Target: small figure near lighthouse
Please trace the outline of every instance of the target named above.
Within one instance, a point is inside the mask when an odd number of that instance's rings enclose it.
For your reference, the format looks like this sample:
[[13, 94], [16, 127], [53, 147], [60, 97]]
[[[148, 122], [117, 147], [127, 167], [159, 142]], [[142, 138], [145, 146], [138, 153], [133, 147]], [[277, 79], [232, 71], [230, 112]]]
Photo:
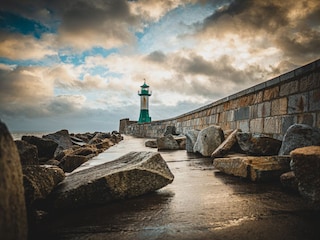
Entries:
[[144, 83], [141, 87], [140, 85], [141, 89], [138, 93], [138, 96], [139, 94], [141, 100], [140, 109], [140, 116], [138, 122], [139, 123], [144, 123], [151, 122], [151, 118], [149, 115], [149, 110], [148, 112], [149, 104], [149, 97], [153, 93], [149, 92], [149, 88], [144, 79]]

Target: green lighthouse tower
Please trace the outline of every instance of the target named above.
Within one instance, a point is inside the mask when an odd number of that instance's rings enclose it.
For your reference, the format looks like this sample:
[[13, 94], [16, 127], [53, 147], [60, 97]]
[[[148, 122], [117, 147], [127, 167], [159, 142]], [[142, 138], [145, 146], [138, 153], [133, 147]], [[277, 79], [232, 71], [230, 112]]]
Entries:
[[142, 123], [151, 122], [151, 118], [149, 115], [149, 110], [148, 112], [149, 104], [149, 97], [153, 93], [149, 92], [149, 87], [144, 80], [144, 84], [141, 86], [141, 90], [137, 93], [140, 97], [141, 102], [140, 105], [140, 116], [138, 122], [138, 123]]

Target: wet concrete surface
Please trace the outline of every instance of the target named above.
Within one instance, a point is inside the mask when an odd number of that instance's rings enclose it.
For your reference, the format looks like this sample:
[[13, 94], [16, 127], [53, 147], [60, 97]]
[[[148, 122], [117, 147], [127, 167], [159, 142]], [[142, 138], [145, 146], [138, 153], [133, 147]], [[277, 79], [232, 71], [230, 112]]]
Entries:
[[[134, 239], [242, 239], [320, 239], [320, 212], [299, 196], [291, 193], [284, 192], [279, 184], [275, 183], [271, 184], [252, 183], [239, 178], [226, 175], [214, 170], [211, 158], [203, 158], [180, 150], [178, 151], [160, 151], [161, 155], [167, 162], [175, 177], [173, 183], [156, 192], [135, 198], [109, 203], [103, 206], [91, 206], [84, 209], [56, 214], [43, 221], [32, 234], [31, 239]], [[139, 139], [125, 136], [125, 140], [88, 162], [83, 168], [114, 159], [130, 151], [158, 151], [143, 146], [146, 139]]]

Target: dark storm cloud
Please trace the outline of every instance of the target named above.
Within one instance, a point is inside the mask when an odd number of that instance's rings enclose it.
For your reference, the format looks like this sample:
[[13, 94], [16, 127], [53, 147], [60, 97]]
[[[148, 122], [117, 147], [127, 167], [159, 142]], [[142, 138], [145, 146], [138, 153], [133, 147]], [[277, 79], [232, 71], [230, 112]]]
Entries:
[[239, 35], [241, 37], [253, 37], [260, 34], [265, 34], [269, 41], [283, 51], [285, 57], [289, 57], [294, 62], [301, 64], [305, 63], [306, 58], [313, 60], [319, 57], [320, 47], [320, 33], [319, 29], [320, 21], [320, 4], [318, 0], [300, 1], [293, 0], [283, 1], [269, 0], [263, 1], [239, 0], [235, 0], [219, 9], [206, 19], [203, 30], [209, 35], [217, 37], [222, 37], [226, 34], [230, 33]]
[[89, 49], [93, 46], [99, 46], [107, 48], [116, 47], [132, 43], [135, 38], [133, 32], [130, 31], [130, 28], [139, 25], [139, 18], [131, 14], [127, 1], [123, 0], [94, 0], [90, 1], [78, 0], [32, 1], [28, 0], [24, 1], [14, 0], [10, 1], [4, 0], [1, 4], [0, 10], [4, 12], [10, 12], [32, 20], [43, 25], [49, 26], [48, 29], [59, 33], [58, 38], [60, 44], [75, 48], [82, 50]]
[[177, 62], [176, 68], [180, 68], [180, 71], [185, 74], [196, 75], [203, 75], [212, 78], [216, 78], [216, 81], [222, 78], [225, 82], [244, 83], [244, 82], [248, 83], [257, 81], [257, 77], [263, 79], [264, 75], [268, 73], [263, 70], [259, 68], [259, 66], [252, 65], [248, 66], [245, 70], [240, 70], [234, 67], [232, 64], [234, 62], [234, 58], [230, 56], [225, 55], [213, 61], [206, 60], [203, 57], [193, 53], [186, 58], [185, 57], [175, 58], [174, 62]]

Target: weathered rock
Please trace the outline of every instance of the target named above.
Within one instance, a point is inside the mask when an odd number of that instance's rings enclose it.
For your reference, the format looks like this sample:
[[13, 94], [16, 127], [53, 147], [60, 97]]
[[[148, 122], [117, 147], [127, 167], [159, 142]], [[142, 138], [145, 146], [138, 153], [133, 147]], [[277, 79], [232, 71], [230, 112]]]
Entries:
[[88, 144], [94, 145], [98, 144], [102, 142], [102, 139], [98, 137], [93, 137], [93, 138], [89, 140]]
[[35, 165], [39, 164], [38, 154], [38, 150], [36, 146], [29, 143], [25, 141], [21, 140], [16, 140], [15, 143], [17, 147], [19, 153], [20, 161], [22, 165]]
[[305, 124], [295, 124], [291, 126], [290, 126], [284, 136], [281, 147], [279, 151], [279, 155], [286, 155], [290, 154], [291, 151], [297, 148], [300, 148], [313, 145], [316, 146], [320, 146], [320, 130], [319, 128], [315, 128]]
[[82, 146], [88, 144], [85, 142], [81, 139], [76, 137], [77, 136], [71, 135], [70, 134], [71, 143], [72, 141], [73, 145]]
[[193, 149], [194, 152], [198, 152], [203, 156], [210, 157], [214, 150], [219, 147], [219, 146], [224, 140], [224, 135], [222, 130], [220, 126], [212, 125], [200, 131]]
[[67, 155], [61, 159], [61, 160], [58, 166], [63, 169], [64, 172], [71, 172], [75, 169], [77, 168], [82, 164], [86, 162], [95, 155], [89, 155], [85, 156], [81, 155], [75, 155], [71, 154], [73, 155]]
[[12, 137], [4, 123], [0, 122], [0, 235], [1, 239], [17, 239], [22, 240], [27, 239], [28, 226], [27, 225], [27, 217], [25, 205], [25, 201], [23, 183], [23, 179], [19, 155], [16, 145], [13, 140]]
[[55, 160], [61, 161], [61, 160], [64, 156], [72, 154], [74, 151], [78, 149], [79, 148], [69, 148], [71, 149], [67, 149], [62, 151], [56, 156], [55, 155]]
[[148, 147], [153, 148], [157, 148], [157, 140], [155, 139], [149, 139], [151, 140], [147, 140], [145, 143], [145, 146]]
[[60, 162], [59, 161], [55, 159], [50, 159], [52, 160], [49, 160], [44, 164], [47, 165], [59, 166]]
[[179, 146], [180, 151], [181, 150], [185, 150], [186, 148], [186, 137], [184, 136], [177, 136], [173, 138], [177, 141], [177, 142]]
[[167, 136], [157, 138], [157, 144], [158, 150], [178, 150], [180, 148], [179, 145], [172, 135], [165, 135]]
[[300, 194], [320, 206], [320, 146], [309, 146], [307, 147], [299, 148], [292, 151], [290, 154], [292, 158], [291, 164], [292, 170], [293, 170], [298, 182], [298, 187]]
[[264, 156], [260, 157], [250, 156], [231, 156], [224, 158], [218, 158], [214, 159], [213, 163], [214, 167], [222, 172], [236, 176], [249, 179], [256, 182], [279, 181], [280, 175], [286, 172], [290, 171], [290, 156]]
[[113, 200], [128, 198], [137, 196], [160, 189], [173, 181], [174, 177], [167, 165], [159, 153], [155, 152], [131, 152], [113, 161], [99, 165], [68, 175], [55, 191], [53, 198], [53, 206], [56, 208], [74, 208], [97, 204], [104, 204]]
[[62, 151], [66, 149], [72, 148], [73, 144], [70, 137], [68, 130], [61, 130], [54, 133], [46, 135], [43, 136], [44, 139], [48, 139], [52, 140], [58, 144], [58, 145], [54, 153], [54, 157], [56, 156]]
[[101, 140], [101, 142], [97, 144], [95, 144], [96, 148], [99, 149], [103, 150], [103, 151], [114, 145], [114, 143], [109, 139], [105, 139]]
[[280, 181], [284, 189], [286, 189], [286, 190], [298, 193], [298, 182], [293, 171], [288, 172], [284, 173], [280, 176]]
[[40, 159], [38, 160], [46, 161], [54, 157], [54, 153], [58, 145], [57, 143], [50, 139], [38, 138], [40, 137], [32, 136], [22, 136], [22, 140], [26, 141], [27, 142], [36, 146], [38, 150], [38, 156]]
[[58, 184], [60, 182], [66, 177], [62, 169], [56, 166], [46, 165], [35, 165], [31, 166], [23, 166], [23, 182], [25, 190], [25, 196], [27, 207], [31, 207], [32, 204], [37, 200], [44, 200]]
[[281, 146], [281, 141], [261, 134], [243, 133], [240, 132], [236, 135], [238, 143], [241, 149], [249, 155], [260, 156], [265, 156], [278, 155], [279, 150]]
[[170, 135], [178, 135], [176, 132], [176, 127], [174, 126], [167, 126], [165, 132], [164, 131], [164, 136], [172, 134]]
[[97, 151], [97, 147], [96, 149], [95, 145], [86, 145], [88, 146], [81, 147], [76, 149], [72, 152], [69, 154], [66, 155], [76, 155], [87, 156], [92, 154], [96, 154], [96, 156], [98, 152]]
[[195, 144], [200, 131], [201, 130], [191, 130], [187, 132], [186, 137], [186, 151], [190, 153], [193, 153], [194, 151], [193, 149]]
[[112, 131], [110, 139], [111, 140], [115, 143], [119, 143], [122, 139], [123, 141], [123, 139], [122, 135], [118, 132], [116, 131]]
[[229, 152], [232, 148], [237, 142], [237, 140], [236, 136], [238, 132], [242, 132], [241, 131], [240, 129], [235, 129], [235, 130], [231, 132], [225, 140], [220, 144], [218, 148], [214, 150], [214, 151], [211, 155], [211, 157], [215, 158], [218, 157], [222, 157], [227, 154], [229, 153]]
[[89, 133], [79, 133], [74, 135], [77, 139], [81, 139], [83, 142], [88, 143], [89, 141], [93, 136], [91, 136], [90, 138]]

